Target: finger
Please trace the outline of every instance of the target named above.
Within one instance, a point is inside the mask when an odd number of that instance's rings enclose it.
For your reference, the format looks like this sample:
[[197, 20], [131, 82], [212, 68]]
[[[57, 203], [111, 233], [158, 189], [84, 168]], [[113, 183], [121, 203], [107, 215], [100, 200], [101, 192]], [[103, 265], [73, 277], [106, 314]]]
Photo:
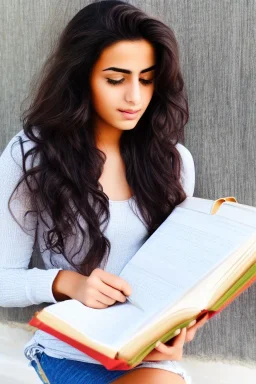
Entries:
[[192, 321], [187, 325], [187, 329], [195, 325], [197, 321], [196, 319]]
[[[185, 333], [183, 332], [187, 332], [186, 328], [181, 329], [177, 329], [174, 334], [174, 337], [168, 341], [165, 345], [169, 345], [174, 346], [172, 345], [178, 342], [176, 341], [181, 339], [179, 338]], [[182, 334], [181, 336], [179, 335]]]
[[182, 328], [180, 334], [176, 336], [173, 340], [172, 347], [183, 347], [183, 346], [185, 343], [186, 336], [187, 330], [186, 328]]
[[197, 329], [202, 327], [209, 319], [209, 315], [208, 313], [204, 315], [200, 320], [196, 321], [195, 325], [194, 325], [190, 328], [193, 329], [197, 330]]
[[197, 321], [197, 326], [198, 324], [200, 328], [202, 326], [209, 320], [210, 316], [209, 313], [208, 313], [204, 315], [201, 319]]
[[159, 341], [158, 341], [155, 346], [155, 350], [156, 350], [161, 353], [164, 354], [166, 354], [170, 352], [170, 349], [173, 347], [169, 347], [167, 346], [163, 343]]
[[153, 358], [152, 357], [157, 359], [155, 360], [180, 360], [182, 356], [183, 350], [183, 348], [179, 347], [167, 347], [165, 344], [161, 343], [155, 348], [155, 354], [152, 354], [154, 355], [149, 357]]
[[98, 291], [96, 291], [94, 295], [95, 300], [97, 300], [99, 302], [108, 306], [113, 305], [116, 301], [117, 300], [110, 298], [112, 297], [107, 296], [104, 294]]
[[165, 345], [170, 345], [168, 346], [172, 345], [176, 335], [177, 336], [180, 334], [181, 330], [179, 329], [177, 329], [174, 333], [172, 338], [165, 343]]
[[102, 303], [97, 301], [95, 301], [95, 302], [92, 307], [92, 308], [99, 309], [104, 309], [108, 307], [108, 305]]
[[185, 338], [185, 343], [191, 342], [194, 339], [197, 329], [193, 327], [193, 328], [187, 330], [186, 339]]
[[121, 302], [125, 302], [126, 301], [126, 297], [123, 293], [116, 289], [111, 287], [103, 282], [104, 281], [100, 280], [97, 289], [98, 287], [99, 292], [100, 292], [104, 295], [109, 297], [110, 299]]
[[193, 340], [198, 329], [202, 327], [208, 320], [209, 318], [209, 314], [206, 314], [203, 318], [198, 321], [197, 323], [187, 330], [187, 333], [185, 342], [191, 342]]
[[187, 328], [196, 328], [196, 329], [201, 327], [202, 326], [207, 322], [209, 318], [209, 314], [207, 312], [200, 320], [196, 320], [196, 319], [192, 321], [188, 324]]
[[160, 352], [163, 353], [167, 353], [172, 352], [178, 348], [183, 348], [184, 342], [185, 344], [186, 332], [186, 328], [183, 328], [180, 333], [180, 334], [176, 336], [173, 340], [172, 346], [167, 346], [159, 341], [160, 342], [156, 343], [155, 349]]
[[128, 282], [116, 275], [109, 273], [105, 271], [102, 271], [99, 276], [103, 282], [111, 287], [116, 289], [119, 291], [121, 291], [127, 296], [131, 295], [132, 291], [132, 289]]

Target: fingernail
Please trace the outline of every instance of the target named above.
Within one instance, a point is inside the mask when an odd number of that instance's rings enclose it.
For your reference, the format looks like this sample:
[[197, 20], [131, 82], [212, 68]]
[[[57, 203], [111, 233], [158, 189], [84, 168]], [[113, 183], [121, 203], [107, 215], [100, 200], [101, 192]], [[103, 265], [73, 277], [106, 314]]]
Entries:
[[181, 330], [179, 329], [178, 329], [174, 332], [174, 336], [178, 336], [176, 335], [180, 334]]
[[196, 320], [194, 320], [190, 322], [187, 327], [188, 328], [196, 324]]
[[155, 345], [155, 347], [157, 347], [162, 343], [159, 341], [157, 341]]

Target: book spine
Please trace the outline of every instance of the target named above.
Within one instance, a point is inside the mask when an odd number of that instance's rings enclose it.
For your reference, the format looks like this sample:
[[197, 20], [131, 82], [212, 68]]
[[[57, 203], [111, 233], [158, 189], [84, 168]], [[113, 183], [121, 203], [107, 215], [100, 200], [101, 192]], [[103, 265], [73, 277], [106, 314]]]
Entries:
[[38, 328], [47, 333], [50, 334], [66, 343], [86, 354], [94, 359], [98, 361], [109, 370], [128, 370], [132, 368], [125, 360], [121, 359], [114, 359], [110, 358], [99, 352], [77, 341], [66, 335], [65, 335], [46, 324], [40, 320], [35, 316], [30, 320], [29, 324], [34, 327]]

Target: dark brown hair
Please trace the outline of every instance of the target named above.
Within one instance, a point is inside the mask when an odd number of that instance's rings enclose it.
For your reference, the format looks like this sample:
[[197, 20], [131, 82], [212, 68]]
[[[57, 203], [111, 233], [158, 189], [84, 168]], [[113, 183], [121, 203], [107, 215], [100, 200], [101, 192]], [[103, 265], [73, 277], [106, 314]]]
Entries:
[[[92, 122], [92, 106], [90, 102], [89, 76], [92, 68], [104, 48], [118, 41], [145, 39], [153, 45], [157, 57], [154, 93], [147, 109], [134, 129], [123, 132], [121, 139], [121, 152], [126, 168], [126, 178], [133, 192], [140, 212], [147, 227], [149, 236], [153, 233], [178, 204], [184, 200], [185, 193], [180, 182], [181, 158], [175, 146], [188, 119], [188, 108], [183, 79], [180, 71], [178, 45], [172, 30], [160, 21], [149, 16], [132, 5], [119, 1], [100, 1], [89, 5], [79, 11], [64, 29], [54, 53], [49, 57], [43, 69], [41, 81], [36, 94], [30, 106], [23, 114], [23, 126], [25, 134], [35, 145], [25, 153], [22, 140], [18, 140], [23, 154], [23, 175], [16, 188], [25, 182], [33, 208], [32, 212], [44, 221], [43, 212], [51, 217], [51, 225], [47, 222], [48, 229], [44, 234], [46, 248], [61, 254], [81, 273], [88, 275], [103, 259], [107, 259], [111, 245], [101, 226], [109, 222], [109, 201], [98, 181], [103, 169], [105, 154], [95, 147]], [[82, 241], [73, 253], [66, 251], [65, 241], [74, 231], [74, 227], [80, 231]], [[83, 248], [85, 243], [90, 245], [81, 263], [74, 263], [74, 258]], [[25, 166], [29, 157], [32, 161], [32, 167]]]

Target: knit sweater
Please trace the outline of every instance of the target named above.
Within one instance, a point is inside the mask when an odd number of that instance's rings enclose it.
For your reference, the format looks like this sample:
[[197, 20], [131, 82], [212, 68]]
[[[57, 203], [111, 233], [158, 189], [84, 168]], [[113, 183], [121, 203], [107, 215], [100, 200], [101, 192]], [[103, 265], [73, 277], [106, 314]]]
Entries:
[[[26, 151], [34, 145], [25, 134], [22, 129], [11, 140], [1, 155], [0, 160], [1, 197], [0, 202], [0, 242], [1, 246], [0, 263], [0, 306], [7, 307], [25, 307], [33, 304], [48, 303], [56, 303], [52, 290], [52, 284], [59, 270], [66, 269], [74, 270], [72, 266], [67, 262], [64, 256], [45, 249], [45, 244], [43, 238], [43, 233], [47, 228], [41, 220], [38, 224], [38, 246], [46, 269], [28, 268], [33, 250], [37, 218], [30, 214], [24, 222], [24, 213], [29, 209], [29, 201], [20, 195], [11, 204], [11, 209], [15, 216], [15, 221], [8, 208], [8, 200], [22, 174], [22, 156], [19, 144], [15, 144], [12, 150], [12, 144], [16, 141], [18, 136], [28, 140], [24, 145]], [[118, 275], [126, 264], [146, 240], [148, 235], [145, 224], [138, 210], [136, 215], [136, 201], [133, 197], [127, 200], [117, 201], [109, 200], [110, 219], [105, 234], [111, 244], [111, 248], [107, 263], [104, 267], [106, 271]], [[97, 362], [79, 351], [42, 331], [37, 331], [26, 347], [36, 342], [46, 347], [46, 353], [54, 357], [63, 357], [90, 362]], [[188, 197], [193, 195], [195, 179], [194, 163], [190, 152], [182, 145], [178, 143], [177, 148], [181, 155], [182, 163], [181, 182]], [[26, 227], [24, 232], [18, 223]], [[70, 238], [70, 250], [74, 244]], [[54, 267], [50, 261], [51, 255]]]

